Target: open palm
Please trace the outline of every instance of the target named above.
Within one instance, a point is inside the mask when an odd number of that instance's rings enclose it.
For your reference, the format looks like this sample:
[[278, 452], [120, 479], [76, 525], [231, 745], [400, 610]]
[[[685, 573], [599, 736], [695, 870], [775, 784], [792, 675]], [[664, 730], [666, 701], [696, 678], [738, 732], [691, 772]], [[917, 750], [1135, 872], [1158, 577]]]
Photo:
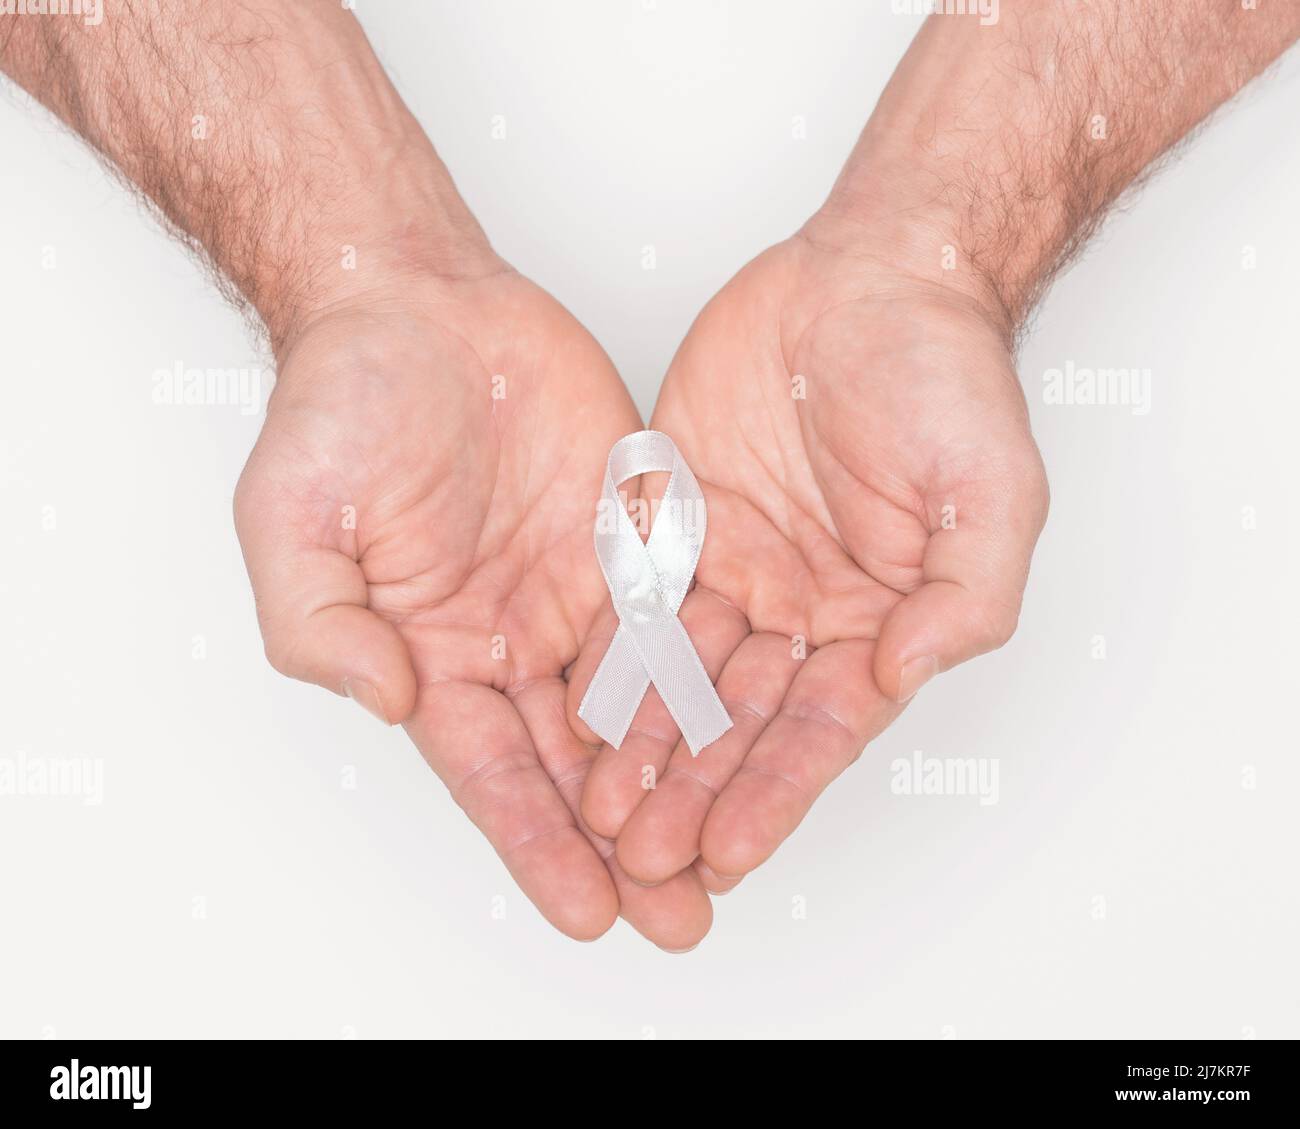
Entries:
[[[877, 259], [834, 252], [799, 236], [770, 250], [742, 270], [702, 312], [673, 361], [651, 424], [672, 436], [703, 486], [708, 508], [708, 533], [695, 584], [680, 612], [735, 726], [694, 759], [652, 690], [621, 749], [602, 748], [589, 774], [581, 808], [591, 828], [617, 841], [617, 856], [627, 872], [646, 884], [665, 881], [693, 864], [712, 890], [725, 890], [767, 858], [797, 825], [818, 795], [898, 713], [905, 700], [933, 673], [1003, 643], [1014, 630], [1032, 548], [1046, 515], [1046, 486], [1006, 342], [969, 302], [880, 266]], [[586, 653], [576, 668], [569, 708], [595, 665]], [[592, 652], [610, 629], [607, 621], [592, 634]]]
[[608, 596], [591, 548], [594, 504], [609, 447], [641, 424], [607, 356], [569, 314], [537, 287], [506, 269], [485, 278], [408, 289], [322, 316], [296, 340], [283, 364], [265, 427], [236, 491], [236, 516], [269, 656], [281, 671], [352, 696], [389, 723], [399, 722], [544, 915], [564, 933], [587, 940], [605, 931], [619, 911], [663, 948], [686, 948], [697, 942], [711, 923], [710, 899], [693, 873], [652, 891], [627, 881], [613, 856], [613, 845], [588, 833], [575, 815], [592, 749], [576, 739], [565, 718], [566, 673]]

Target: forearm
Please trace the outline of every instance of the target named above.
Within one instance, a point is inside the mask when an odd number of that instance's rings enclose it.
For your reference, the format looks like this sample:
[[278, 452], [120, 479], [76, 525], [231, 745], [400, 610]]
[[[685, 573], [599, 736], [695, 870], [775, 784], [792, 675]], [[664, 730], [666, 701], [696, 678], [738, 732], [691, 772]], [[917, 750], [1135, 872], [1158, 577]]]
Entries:
[[1094, 0], [1074, 4], [1055, 0], [1003, 0], [998, 23], [984, 27], [978, 17], [933, 16], [926, 22], [892, 79], [817, 222], [823, 229], [866, 230], [894, 245], [901, 259], [980, 300], [1010, 336], [1016, 330], [1052, 276], [1088, 236], [1116, 198], [1205, 117], [1271, 63], [1300, 35], [1299, 0], [1260, 0], [1258, 9], [1243, 9], [1241, 0], [1186, 4], [1178, 0]]
[[[423, 132], [395, 93], [352, 14], [329, 0], [290, 4], [237, 0], [184, 4], [155, 0], [105, 0], [103, 24], [93, 26], [68, 16], [0, 16], [0, 67], [80, 134], [155, 204], [168, 222], [208, 257], [265, 322], [274, 344], [280, 345], [314, 312], [334, 305], [373, 283], [379, 271], [392, 277], [414, 270], [473, 271], [491, 259], [486, 243]], [[345, 259], [344, 247], [356, 247], [357, 268]]]

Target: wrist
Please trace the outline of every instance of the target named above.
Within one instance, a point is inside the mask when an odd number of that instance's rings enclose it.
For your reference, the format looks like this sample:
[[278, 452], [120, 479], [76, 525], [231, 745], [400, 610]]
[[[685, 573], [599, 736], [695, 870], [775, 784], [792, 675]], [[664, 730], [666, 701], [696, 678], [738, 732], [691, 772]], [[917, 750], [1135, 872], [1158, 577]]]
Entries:
[[417, 127], [418, 135], [357, 161], [353, 187], [340, 193], [328, 209], [311, 223], [291, 269], [276, 271], [253, 303], [266, 326], [275, 354], [282, 357], [308, 327], [337, 310], [384, 304], [506, 269], [457, 191], [431, 145]]
[[1051, 148], [1061, 139], [1042, 135], [1030, 149], [1016, 141], [1039, 126], [1033, 119], [1038, 90], [1003, 61], [1011, 26], [1022, 32], [1059, 17], [1054, 5], [1036, 2], [1022, 6], [991, 28], [972, 18], [927, 21], [889, 83], [822, 210], [832, 229], [864, 229], [868, 242], [884, 242], [900, 256], [900, 265], [932, 283], [976, 303], [1009, 338], [1016, 335], [1071, 234], [1090, 211], [1061, 182], [1062, 159]]
[[[283, 7], [214, 5], [212, 17], [222, 25], [206, 32], [221, 41], [247, 38], [259, 48], [237, 53], [242, 66], [231, 74], [223, 59], [211, 64], [202, 84], [210, 93], [210, 137], [181, 140], [195, 169], [194, 187], [169, 187], [164, 209], [212, 258], [263, 320], [276, 355], [325, 311], [364, 301], [368, 295], [399, 288], [412, 279], [484, 273], [496, 259], [429, 140], [392, 85], [348, 6], [306, 5]], [[256, 106], [249, 102], [249, 89], [262, 91]]]
[[932, 184], [913, 164], [900, 171], [882, 161], [871, 161], [871, 172], [842, 176], [828, 200], [803, 226], [799, 235], [822, 253], [898, 292], [950, 303], [985, 322], [1010, 345], [1025, 315], [968, 247], [960, 214], [936, 198]]

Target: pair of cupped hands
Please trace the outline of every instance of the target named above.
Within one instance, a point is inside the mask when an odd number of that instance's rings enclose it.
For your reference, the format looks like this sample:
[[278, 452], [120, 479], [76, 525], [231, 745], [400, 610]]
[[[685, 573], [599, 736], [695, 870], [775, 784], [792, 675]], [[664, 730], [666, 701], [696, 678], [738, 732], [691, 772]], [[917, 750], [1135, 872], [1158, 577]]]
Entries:
[[[673, 359], [649, 425], [672, 437], [706, 495], [708, 537], [680, 617], [735, 724], [694, 758], [652, 687], [619, 750], [603, 744], [576, 715], [584, 692], [618, 625], [592, 544], [597, 501], [612, 443], [645, 426], [606, 353], [561, 304], [496, 258], [459, 276], [420, 271], [320, 312], [285, 345], [264, 428], [236, 491], [236, 518], [270, 661], [281, 672], [351, 696], [388, 724], [400, 724], [545, 917], [571, 938], [596, 939], [620, 916], [667, 951], [692, 949], [712, 925], [711, 895], [726, 893], [778, 849], [820, 795], [932, 675], [1005, 642], [1014, 630], [1033, 545], [1045, 519], [1047, 491], [1004, 326], [989, 309], [944, 285], [936, 246], [934, 272], [904, 269], [865, 225], [818, 214], [800, 232], [747, 264], [704, 308]], [[631, 499], [663, 492], [649, 477], [624, 485]]]

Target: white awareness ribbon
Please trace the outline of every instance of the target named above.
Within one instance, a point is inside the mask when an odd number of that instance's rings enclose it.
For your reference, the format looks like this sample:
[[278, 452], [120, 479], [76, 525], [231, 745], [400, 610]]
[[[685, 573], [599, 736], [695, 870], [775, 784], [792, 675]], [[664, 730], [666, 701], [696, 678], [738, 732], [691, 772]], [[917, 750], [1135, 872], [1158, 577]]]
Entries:
[[[704, 542], [706, 519], [704, 498], [696, 478], [667, 434], [644, 430], [619, 439], [610, 452], [595, 528], [595, 548], [620, 624], [581, 703], [578, 715], [594, 732], [613, 747], [620, 748], [646, 690], [652, 681], [694, 756], [732, 727], [731, 721], [677, 613], [692, 580]], [[670, 478], [647, 542], [643, 543], [618, 493], [618, 486], [629, 478], [649, 472], [670, 472]]]

